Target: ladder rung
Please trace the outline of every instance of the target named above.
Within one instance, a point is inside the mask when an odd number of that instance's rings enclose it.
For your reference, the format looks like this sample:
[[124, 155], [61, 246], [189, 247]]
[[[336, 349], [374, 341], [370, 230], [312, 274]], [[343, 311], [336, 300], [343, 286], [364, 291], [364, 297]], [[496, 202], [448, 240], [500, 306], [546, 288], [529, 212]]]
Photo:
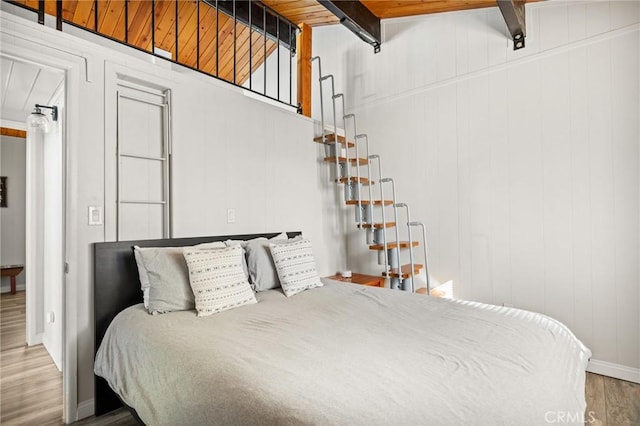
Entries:
[[373, 227], [374, 229], [378, 229], [395, 227], [397, 223], [393, 222], [385, 222], [387, 223], [382, 223], [366, 224], [368, 223], [358, 224], [357, 226], [362, 229], [370, 229]]
[[405, 279], [412, 275], [417, 275], [422, 268], [423, 268], [423, 264], [414, 264], [414, 269], [412, 274], [411, 269], [411, 264], [402, 265], [401, 270], [401, 277], [397, 268], [393, 268], [388, 272], [383, 272], [381, 276], [387, 277], [391, 277], [395, 278], [400, 277], [403, 279]]
[[[364, 158], [358, 158], [360, 159], [353, 158], [349, 158], [349, 162], [353, 164], [357, 163], [360, 165], [364, 165], [368, 164], [368, 160]], [[325, 157], [324, 160], [326, 162], [331, 162], [336, 163], [336, 159], [335, 155], [330, 157]], [[341, 163], [346, 163], [347, 159], [344, 157], [338, 157], [338, 162]]]
[[[370, 251], [371, 250], [375, 250], [377, 251], [384, 250], [384, 244], [375, 244], [369, 246]], [[398, 247], [398, 243], [394, 241], [392, 242], [388, 242], [387, 245], [387, 249], [394, 249]], [[401, 241], [400, 244], [400, 248], [409, 248], [409, 242], [407, 241]], [[413, 241], [412, 247], [416, 247], [419, 245], [418, 241]]]
[[[348, 205], [357, 205], [359, 204], [359, 200], [347, 200], [346, 203]], [[370, 204], [370, 200], [362, 200], [361, 199], [360, 204], [365, 205], [369, 205]], [[373, 201], [373, 205], [382, 205], [382, 201], [380, 200], [371, 200]], [[384, 205], [392, 205], [394, 201], [390, 200], [384, 200]]]
[[[338, 183], [346, 183], [349, 181], [353, 182], [357, 182], [359, 178], [355, 177], [350, 177], [349, 179], [342, 177], [343, 178], [336, 179], [335, 182]], [[370, 182], [367, 178], [361, 177], [360, 179], [360, 183], [364, 185], [374, 184], [376, 183], [372, 181]]]
[[[335, 142], [335, 134], [333, 133], [329, 133], [331, 134], [326, 134], [324, 138], [324, 142], [323, 143], [323, 138], [324, 137], [320, 136], [314, 138], [314, 142], [329, 144], [334, 144]], [[346, 144], [346, 140], [344, 136], [338, 135], [338, 141], [340, 144], [344, 145]], [[351, 148], [355, 147], [355, 143], [351, 142], [348, 143], [348, 147]]]

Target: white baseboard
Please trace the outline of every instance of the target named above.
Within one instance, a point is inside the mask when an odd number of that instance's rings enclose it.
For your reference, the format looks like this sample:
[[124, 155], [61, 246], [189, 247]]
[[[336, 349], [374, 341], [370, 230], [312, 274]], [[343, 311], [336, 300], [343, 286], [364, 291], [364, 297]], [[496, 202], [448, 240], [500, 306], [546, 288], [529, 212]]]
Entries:
[[40, 333], [35, 335], [33, 341], [27, 341], [27, 345], [30, 346], [32, 346], [42, 344], [44, 335], [43, 333]]
[[93, 416], [95, 412], [94, 407], [94, 398], [87, 400], [78, 403], [77, 410], [77, 419], [75, 420], [80, 420], [89, 417]]
[[[3, 293], [10, 293], [11, 288], [10, 287], [10, 282], [6, 284], [0, 285], [0, 292]], [[16, 290], [18, 291], [22, 291], [26, 290], [26, 284], [24, 283], [17, 283], [16, 286]]]
[[640, 368], [635, 368], [599, 360], [591, 359], [587, 367], [587, 371], [594, 373], [627, 381], [640, 384]]

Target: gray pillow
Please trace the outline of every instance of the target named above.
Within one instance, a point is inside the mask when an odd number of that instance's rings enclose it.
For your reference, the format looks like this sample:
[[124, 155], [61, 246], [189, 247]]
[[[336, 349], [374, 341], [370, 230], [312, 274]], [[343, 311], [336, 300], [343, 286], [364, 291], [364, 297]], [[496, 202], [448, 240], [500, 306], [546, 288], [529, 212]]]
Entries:
[[286, 232], [279, 235], [269, 240], [262, 237], [247, 241], [245, 246], [245, 250], [247, 258], [247, 265], [253, 289], [257, 292], [264, 291], [280, 287], [280, 283], [270, 251], [269, 242], [280, 240], [287, 240]]
[[[135, 246], [134, 251], [139, 270], [139, 275], [143, 292], [143, 298], [147, 300], [145, 307], [153, 314], [195, 309], [195, 299], [190, 285], [187, 265], [183, 255], [183, 247], [154, 247], [142, 248]], [[220, 242], [198, 244], [196, 248], [225, 248], [224, 243]]]

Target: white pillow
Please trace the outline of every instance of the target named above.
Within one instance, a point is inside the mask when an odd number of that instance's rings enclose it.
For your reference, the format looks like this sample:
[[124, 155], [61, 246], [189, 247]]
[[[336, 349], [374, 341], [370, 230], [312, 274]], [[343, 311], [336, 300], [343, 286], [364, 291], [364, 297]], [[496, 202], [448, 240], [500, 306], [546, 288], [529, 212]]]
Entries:
[[281, 287], [268, 247], [269, 242], [273, 242], [282, 240], [287, 242], [287, 233], [282, 233], [268, 240], [263, 237], [261, 237], [246, 241], [232, 240], [227, 240], [226, 244], [230, 247], [239, 245], [242, 246], [246, 254], [246, 261], [248, 269], [249, 281], [254, 291], [259, 292]]
[[255, 296], [247, 280], [242, 267], [242, 261], [243, 251], [241, 247], [236, 246], [222, 249], [200, 249], [192, 247], [184, 248], [183, 253], [189, 269], [189, 281], [195, 297], [195, 305], [199, 316], [205, 316], [249, 304], [257, 303]]
[[[147, 268], [143, 259], [155, 258], [159, 256], [163, 258], [173, 253], [182, 253], [182, 247], [146, 247], [142, 248], [138, 246], [134, 246], [134, 255], [138, 269], [139, 277], [143, 294], [143, 299], [144, 307], [149, 310], [149, 301], [150, 287], [151, 285]], [[226, 246], [223, 242], [217, 241], [216, 242], [204, 243], [194, 246], [200, 248], [225, 248]], [[174, 258], [176, 265], [182, 260], [181, 257]], [[185, 275], [184, 280], [177, 280], [180, 282], [186, 281], [188, 284], [188, 276]], [[154, 266], [149, 266], [153, 269], [158, 269]]]
[[289, 240], [285, 242], [274, 242], [270, 243], [270, 249], [280, 282], [285, 295], [289, 297], [308, 289], [324, 286], [323, 285], [317, 272], [311, 244], [310, 241], [300, 237]]

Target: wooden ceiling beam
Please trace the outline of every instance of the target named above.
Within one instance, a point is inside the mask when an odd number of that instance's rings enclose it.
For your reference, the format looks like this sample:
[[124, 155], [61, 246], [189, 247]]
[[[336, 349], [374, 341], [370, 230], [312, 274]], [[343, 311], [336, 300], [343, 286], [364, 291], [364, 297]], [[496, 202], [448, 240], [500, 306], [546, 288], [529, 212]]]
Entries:
[[380, 19], [359, 1], [347, 0], [319, 0], [317, 1], [339, 18], [340, 22], [365, 42], [372, 45], [375, 53], [379, 52], [381, 43], [381, 28]]
[[513, 40], [514, 46], [514, 51], [525, 47], [526, 26], [525, 11], [525, 0], [497, 0], [498, 5]]

